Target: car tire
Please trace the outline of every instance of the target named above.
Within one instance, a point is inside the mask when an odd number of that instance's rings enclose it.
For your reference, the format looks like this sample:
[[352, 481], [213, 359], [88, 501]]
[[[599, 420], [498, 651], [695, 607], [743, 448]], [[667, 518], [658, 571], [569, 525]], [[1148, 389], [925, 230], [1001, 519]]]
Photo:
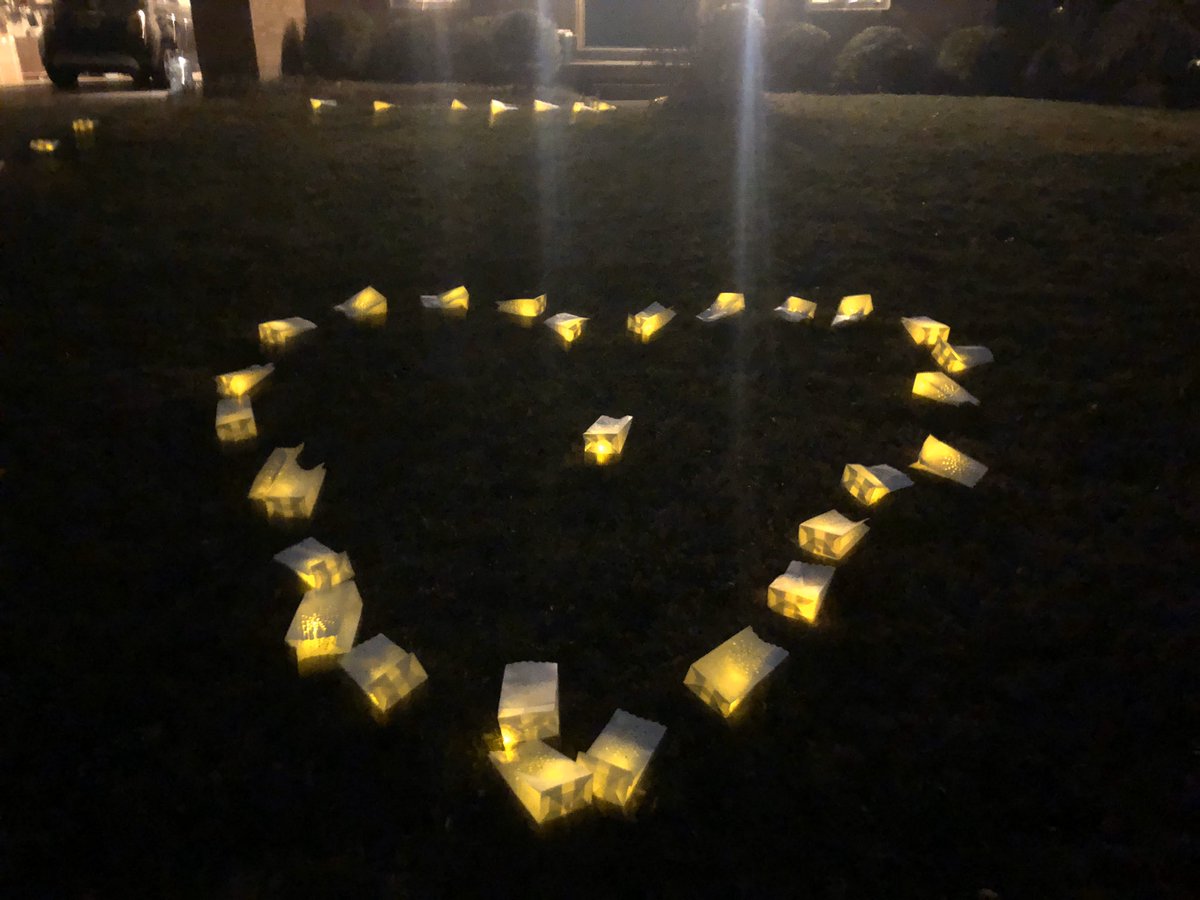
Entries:
[[46, 71], [50, 80], [55, 87], [62, 90], [71, 90], [77, 88], [78, 84], [79, 72], [76, 70], [53, 67], [47, 67]]

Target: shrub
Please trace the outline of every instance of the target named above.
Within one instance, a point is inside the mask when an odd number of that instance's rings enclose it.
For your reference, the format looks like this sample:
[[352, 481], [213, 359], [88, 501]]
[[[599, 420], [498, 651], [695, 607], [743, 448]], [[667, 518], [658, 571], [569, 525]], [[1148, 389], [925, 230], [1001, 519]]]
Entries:
[[504, 81], [527, 87], [552, 82], [561, 64], [561, 50], [555, 24], [547, 18], [526, 10], [515, 10], [497, 18], [492, 35], [492, 46], [498, 74]]
[[[747, 67], [743, 59], [746, 46], [762, 48], [764, 29], [763, 18], [752, 8], [743, 4], [729, 4], [718, 9], [702, 24], [684, 92], [689, 100], [720, 107], [735, 107], [745, 92], [756, 99], [761, 93], [763, 80], [761, 63]], [[757, 55], [752, 55], [751, 62], [758, 59]]]
[[370, 77], [375, 80], [405, 83], [441, 81], [448, 80], [450, 76], [449, 41], [444, 23], [439, 30], [439, 20], [430, 15], [397, 20], [377, 36], [371, 55], [369, 70]]
[[925, 48], [899, 28], [884, 26], [874, 26], [865, 29], [849, 41], [836, 58], [832, 76], [834, 87], [843, 91], [862, 92], [913, 93], [925, 87], [931, 62]]
[[831, 39], [829, 33], [809, 23], [790, 23], [767, 34], [764, 52], [765, 83], [769, 90], [778, 91], [818, 90], [827, 86], [830, 72], [831, 50]]
[[972, 27], [951, 32], [942, 43], [935, 64], [939, 89], [955, 93], [1001, 95], [1014, 93], [1023, 65], [1012, 35], [1004, 28]]
[[290, 20], [283, 34], [281, 50], [281, 74], [286, 77], [298, 77], [304, 74], [305, 65], [303, 45], [303, 41], [300, 30], [295, 20]]
[[1085, 93], [1091, 99], [1110, 101], [1126, 99], [1132, 95], [1145, 97], [1156, 94], [1164, 98], [1168, 90], [1187, 82], [1190, 62], [1200, 54], [1200, 32], [1188, 19], [1180, 4], [1174, 0], [1121, 0], [1102, 16], [1086, 44], [1083, 71]]
[[1071, 43], [1061, 38], [1049, 40], [1034, 53], [1023, 73], [1022, 86], [1024, 93], [1030, 96], [1054, 99], [1072, 99], [1081, 96], [1084, 82], [1083, 66], [1079, 54]]
[[459, 22], [454, 31], [451, 43], [451, 66], [454, 79], [458, 81], [491, 84], [499, 84], [504, 80], [496, 60], [496, 50], [492, 39], [496, 19], [488, 17], [476, 17]]
[[312, 71], [324, 79], [361, 79], [366, 73], [370, 58], [375, 30], [373, 20], [359, 9], [347, 9], [321, 14], [309, 19], [305, 32], [303, 47], [304, 56]]

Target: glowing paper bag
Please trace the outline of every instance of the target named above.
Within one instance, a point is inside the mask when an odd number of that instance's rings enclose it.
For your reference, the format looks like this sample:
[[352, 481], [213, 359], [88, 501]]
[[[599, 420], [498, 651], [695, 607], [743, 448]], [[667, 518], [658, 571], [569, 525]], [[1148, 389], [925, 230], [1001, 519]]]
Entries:
[[849, 295], [842, 298], [832, 323], [832, 327], [840, 327], [851, 323], [860, 321], [870, 315], [873, 311], [873, 302], [870, 294], [863, 294], [859, 295]]
[[94, 133], [97, 123], [95, 119], [87, 118], [77, 118], [72, 121], [72, 126], [73, 132], [77, 135], [89, 135]]
[[351, 320], [375, 323], [381, 323], [387, 316], [387, 302], [386, 297], [369, 285], [345, 301], [332, 307]]
[[354, 572], [348, 554], [335, 552], [318, 541], [310, 537], [276, 554], [274, 560], [292, 570], [306, 587], [311, 589], [331, 587], [354, 578]]
[[949, 374], [959, 374], [977, 366], [992, 362], [994, 358], [992, 353], [988, 348], [981, 346], [954, 346], [943, 340], [939, 340], [933, 345], [932, 355], [935, 362], [943, 371]]
[[556, 662], [527, 662], [510, 663], [505, 668], [498, 711], [498, 720], [502, 741], [506, 749], [527, 740], [555, 736], [559, 734], [558, 671]]
[[339, 664], [361, 688], [378, 712], [386, 713], [397, 703], [408, 697], [413, 691], [427, 680], [428, 675], [416, 656], [399, 647], [381, 633], [354, 647], [340, 659]]
[[394, 104], [389, 103], [382, 101], [374, 101], [373, 106], [373, 111], [377, 113], [389, 110], [394, 108]]
[[497, 302], [497, 307], [499, 311], [512, 315], [524, 318], [534, 318], [543, 314], [547, 304], [547, 295], [543, 294], [533, 298], [520, 298]]
[[450, 106], [451, 111], [464, 111], [468, 109], [467, 105], [457, 99], [452, 99]]
[[339, 106], [336, 100], [326, 99], [310, 98], [310, 104], [313, 111], [317, 111], [323, 108], [331, 108]]
[[913, 395], [957, 406], [965, 404], [979, 405], [980, 401], [948, 376], [940, 372], [919, 372], [915, 377], [912, 389]]
[[544, 112], [558, 110], [559, 106], [552, 103], [540, 100], [535, 100], [533, 106], [534, 112]]
[[704, 311], [696, 317], [702, 321], [707, 322], [716, 321], [723, 318], [737, 314], [743, 311], [745, 307], [744, 295], [739, 293], [724, 292], [719, 294], [715, 301]]
[[276, 448], [262, 467], [252, 483], [248, 497], [261, 504], [269, 518], [310, 518], [325, 476], [324, 464], [307, 471], [298, 465], [297, 459], [303, 448], [302, 444], [293, 448]]
[[629, 804], [641, 779], [666, 731], [666, 726], [637, 717], [618, 709], [586, 753], [579, 753], [576, 760], [593, 774], [593, 797], [624, 807]]
[[565, 312], [555, 315], [545, 320], [544, 324], [557, 334], [561, 340], [567, 344], [572, 343], [581, 335], [584, 325], [589, 319]]
[[584, 432], [584, 451], [586, 456], [597, 464], [601, 466], [620, 457], [632, 422], [632, 415], [616, 418], [602, 415]]
[[835, 561], [840, 561], [859, 543], [869, 530], [865, 520], [856, 522], [848, 519], [835, 510], [830, 510], [799, 524], [798, 542], [801, 548], [816, 556]]
[[460, 311], [465, 312], [469, 307], [469, 292], [465, 286], [459, 286], [439, 294], [433, 295], [422, 295], [419, 300], [424, 308], [448, 311]]
[[494, 99], [490, 102], [489, 123], [494, 123], [499, 116], [509, 111], [518, 109], [515, 105], [506, 104], [498, 100]]
[[776, 578], [768, 587], [767, 600], [769, 608], [786, 617], [814, 623], [818, 615], [836, 569], [831, 566], [809, 564], [801, 561], [792, 561], [785, 573]]
[[940, 340], [945, 341], [949, 338], [950, 326], [928, 317], [919, 316], [917, 317], [902, 317], [901, 322], [915, 344], [932, 346]]
[[817, 303], [795, 296], [789, 296], [786, 301], [774, 310], [778, 316], [792, 322], [809, 321], [815, 318]]
[[704, 702], [726, 717], [732, 715], [752, 690], [770, 674], [788, 655], [787, 651], [758, 639], [752, 628], [747, 627], [692, 664], [683, 683]]
[[854, 498], [865, 505], [873, 505], [889, 493], [912, 486], [913, 482], [908, 476], [893, 467], [886, 465], [867, 466], [859, 464], [847, 464], [844, 469], [841, 483], [843, 488]]
[[219, 396], [235, 398], [241, 397], [248, 393], [274, 371], [274, 364], [265, 365], [257, 365], [216, 376], [215, 379]]
[[256, 422], [249, 397], [220, 399], [217, 404], [215, 423], [217, 437], [221, 442], [232, 443], [250, 440], [257, 436]]
[[284, 346], [290, 341], [317, 328], [316, 324], [302, 317], [293, 317], [285, 319], [266, 321], [258, 325], [258, 332], [260, 343], [266, 348], [276, 349]]
[[638, 337], [644, 342], [648, 341], [674, 318], [676, 314], [672, 309], [665, 308], [661, 304], [654, 302], [640, 312], [627, 317], [627, 327], [629, 331]]
[[56, 152], [59, 146], [59, 141], [56, 139], [32, 139], [29, 144], [31, 150], [36, 153], [45, 154], [52, 154]]
[[341, 655], [351, 650], [361, 617], [362, 601], [354, 581], [350, 580], [333, 587], [308, 591], [301, 600], [285, 637], [286, 643], [294, 648], [298, 662], [302, 663], [316, 658]]
[[489, 756], [493, 764], [518, 799], [536, 823], [540, 824], [585, 807], [592, 801], [593, 774], [583, 765], [570, 759], [539, 740], [531, 740], [506, 750], [492, 751]]
[[921, 448], [918, 459], [911, 467], [973, 488], [987, 472], [987, 466], [929, 434]]

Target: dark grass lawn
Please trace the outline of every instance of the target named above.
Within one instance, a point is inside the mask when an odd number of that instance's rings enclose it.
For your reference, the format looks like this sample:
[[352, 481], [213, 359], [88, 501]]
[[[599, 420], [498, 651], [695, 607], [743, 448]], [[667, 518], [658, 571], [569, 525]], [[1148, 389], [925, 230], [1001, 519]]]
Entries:
[[[1198, 842], [1196, 343], [1200, 234], [1200, 117], [1003, 100], [803, 98], [776, 102], [767, 118], [743, 318], [706, 327], [693, 316], [734, 282], [733, 145], [727, 127], [624, 110], [595, 127], [538, 126], [519, 113], [489, 131], [481, 117], [408, 107], [377, 121], [357, 102], [314, 118], [299, 94], [174, 104], [0, 103], [4, 470], [4, 809], [0, 833], [8, 897], [545, 896], [937, 898], [1195, 897]], [[618, 706], [669, 727], [633, 820], [591, 810], [537, 833], [486, 760], [504, 663], [525, 658], [559, 661], [564, 751], [584, 750]], [[340, 672], [300, 679], [282, 639], [300, 593], [271, 555], [307, 533], [351, 554], [365, 603], [360, 639], [381, 631], [420, 656], [431, 679], [416, 701], [381, 728]], [[839, 571], [818, 628], [793, 624], [765, 608], [765, 586], [796, 557], [796, 524], [833, 506], [854, 511], [837, 484], [845, 462], [907, 464], [930, 431], [992, 467], [975, 491], [925, 478], [872, 512], [869, 538]], [[255, 402], [262, 438], [252, 451], [226, 456], [213, 438], [214, 374], [260, 361], [255, 323], [292, 314], [318, 321], [316, 340], [286, 356]], [[734, 724], [725, 723], [681, 685], [689, 663], [747, 624], [792, 655]], [[983, 406], [959, 409], [913, 403], [907, 391], [929, 356], [908, 343], [897, 318], [917, 313], [949, 321], [956, 341], [989, 345], [998, 362], [962, 379]], [[270, 448], [298, 443], [330, 472], [310, 527], [280, 530], [257, 517], [244, 493]], [[593, 316], [583, 340], [565, 354], [542, 326], [523, 331], [494, 312], [493, 301], [548, 291], [552, 308]], [[604, 471], [582, 465], [579, 434], [600, 413], [635, 416], [624, 460]], [[101, 117], [94, 147], [44, 165], [22, 150], [31, 136], [70, 136], [70, 117], [90, 108]], [[328, 308], [370, 282], [392, 301], [385, 330], [354, 330]], [[652, 345], [627, 341], [623, 317], [657, 299], [681, 314]], [[419, 310], [416, 296], [462, 282], [472, 290], [471, 315], [456, 323]], [[826, 325], [839, 295], [872, 291], [876, 316], [838, 333]], [[817, 327], [781, 324], [768, 311], [792, 291], [822, 303]]]

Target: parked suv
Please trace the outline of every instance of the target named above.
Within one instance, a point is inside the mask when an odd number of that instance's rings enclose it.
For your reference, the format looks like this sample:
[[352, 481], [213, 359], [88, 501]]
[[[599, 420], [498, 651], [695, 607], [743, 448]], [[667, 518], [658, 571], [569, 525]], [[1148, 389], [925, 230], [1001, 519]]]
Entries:
[[190, 0], [56, 0], [44, 26], [41, 42], [42, 60], [50, 80], [59, 88], [73, 88], [81, 74], [121, 73], [133, 76], [143, 86], [166, 87], [168, 80], [168, 68], [174, 56], [180, 54], [194, 59], [194, 40], [192, 30]]

